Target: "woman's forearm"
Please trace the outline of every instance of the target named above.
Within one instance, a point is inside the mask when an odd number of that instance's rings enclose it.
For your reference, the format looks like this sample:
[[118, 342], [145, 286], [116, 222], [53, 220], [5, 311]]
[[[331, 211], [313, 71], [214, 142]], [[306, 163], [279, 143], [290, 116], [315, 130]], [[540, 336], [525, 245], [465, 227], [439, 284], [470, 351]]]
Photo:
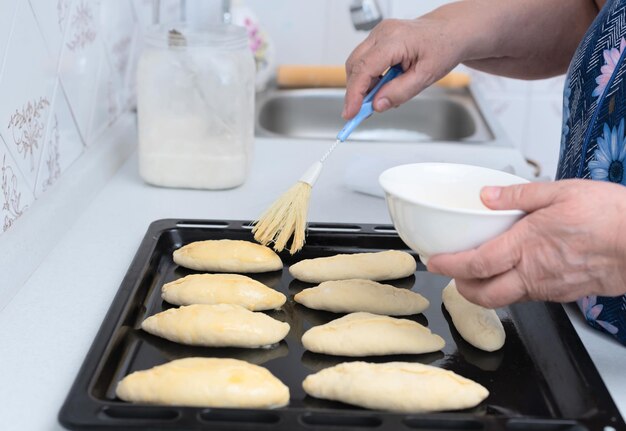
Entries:
[[[454, 23], [467, 41], [463, 55], [462, 62], [470, 67], [500, 75], [518, 78], [531, 79], [542, 78], [557, 75], [565, 72], [576, 48], [604, 1], [582, 0], [467, 0], [444, 6], [427, 15], [441, 19], [449, 18], [450, 22]], [[465, 17], [462, 22], [458, 22], [461, 16]]]

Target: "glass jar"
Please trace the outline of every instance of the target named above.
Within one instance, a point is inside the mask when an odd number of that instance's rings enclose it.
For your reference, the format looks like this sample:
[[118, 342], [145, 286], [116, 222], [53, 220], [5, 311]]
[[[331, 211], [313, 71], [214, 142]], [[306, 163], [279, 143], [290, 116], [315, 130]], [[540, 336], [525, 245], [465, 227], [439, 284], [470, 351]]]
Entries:
[[137, 96], [139, 146], [139, 169], [141, 177], [148, 183], [160, 186], [208, 189], [224, 189], [239, 186], [245, 181], [249, 169], [253, 148], [255, 67], [245, 28], [229, 25], [222, 25], [204, 29], [196, 29], [184, 24], [168, 24], [151, 27], [146, 33], [144, 49], [138, 65]]

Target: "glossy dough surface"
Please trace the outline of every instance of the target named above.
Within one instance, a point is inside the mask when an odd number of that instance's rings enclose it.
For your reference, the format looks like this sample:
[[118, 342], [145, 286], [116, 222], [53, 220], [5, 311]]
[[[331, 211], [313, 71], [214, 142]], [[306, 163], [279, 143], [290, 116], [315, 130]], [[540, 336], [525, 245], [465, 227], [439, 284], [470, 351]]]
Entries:
[[162, 298], [171, 304], [180, 305], [203, 304], [236, 304], [252, 311], [268, 310], [280, 308], [286, 301], [286, 296], [249, 277], [236, 274], [193, 274], [163, 285], [162, 290]]
[[290, 328], [288, 323], [281, 322], [263, 313], [250, 311], [238, 305], [230, 304], [209, 305], [197, 304], [167, 310], [149, 317], [142, 322], [141, 328], [152, 334], [181, 344], [217, 347], [240, 347], [253, 348], [271, 345], [279, 342], [286, 336]]
[[329, 311], [337, 313], [366, 312], [384, 315], [394, 315], [399, 316], [417, 314], [423, 312], [429, 305], [429, 301], [421, 295], [408, 289], [397, 288], [391, 285], [383, 284], [371, 280], [355, 279], [350, 280], [328, 281], [322, 283], [316, 287], [305, 289], [293, 297], [295, 301], [304, 305], [309, 308]]
[[416, 269], [416, 261], [409, 253], [395, 250], [382, 251], [384, 252], [369, 253], [343, 254], [327, 257], [303, 260], [291, 266], [289, 270], [293, 277], [304, 282], [317, 283], [334, 280], [365, 279], [377, 281], [397, 279], [406, 277], [414, 273]]
[[306, 393], [314, 397], [339, 401], [367, 408], [409, 413], [416, 413], [463, 409], [474, 407], [481, 403], [489, 394], [488, 390], [479, 384], [447, 370], [418, 363], [394, 362], [377, 364], [362, 362], [350, 362], [340, 364], [306, 377], [303, 383], [303, 387]]
[[302, 337], [302, 342], [305, 348], [313, 352], [334, 355], [358, 357], [365, 356], [402, 354], [418, 354], [439, 351], [445, 346], [445, 341], [439, 336], [433, 333], [427, 328], [414, 321], [362, 312], [352, 313], [323, 325], [314, 327], [305, 332]]
[[454, 279], [443, 289], [442, 296], [443, 303], [451, 317], [455, 327], [464, 340], [482, 350], [490, 352], [500, 349], [504, 345], [506, 336], [503, 326], [497, 314], [494, 310], [488, 309], [472, 303], [465, 299], [458, 291]]
[[173, 361], [150, 369], [132, 373], [120, 381], [116, 390], [117, 396], [125, 401], [150, 404], [198, 407], [254, 408], [274, 408], [286, 405], [289, 401], [289, 389], [265, 368], [239, 360], [216, 358], [196, 358], [192, 357]]
[[279, 270], [283, 267], [280, 257], [271, 249], [262, 245], [247, 241], [222, 239], [224, 240], [213, 240], [197, 241], [186, 245], [174, 251], [173, 256], [174, 262], [181, 266], [198, 271], [240, 273], [255, 273]]

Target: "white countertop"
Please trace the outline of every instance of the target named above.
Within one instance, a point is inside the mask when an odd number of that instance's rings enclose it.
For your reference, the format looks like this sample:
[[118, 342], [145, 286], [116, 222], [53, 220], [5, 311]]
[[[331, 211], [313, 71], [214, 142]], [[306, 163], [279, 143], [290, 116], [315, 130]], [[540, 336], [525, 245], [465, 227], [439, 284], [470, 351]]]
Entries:
[[[257, 139], [254, 166], [245, 186], [229, 191], [202, 191], [155, 188], [144, 184], [138, 176], [136, 155], [132, 156], [94, 198], [22, 287], [0, 312], [0, 399], [0, 430], [42, 430], [61, 429], [56, 416], [149, 224], [160, 218], [254, 219], [285, 189], [295, 182], [299, 176], [328, 146], [329, 142]], [[343, 144], [328, 161], [312, 196], [309, 220], [319, 222], [390, 223], [384, 200], [347, 190], [342, 184], [343, 171], [356, 154], [381, 154], [381, 144]], [[626, 374], [623, 367], [626, 350], [619, 344], [589, 328], [575, 314], [574, 323], [622, 414], [626, 416]], [[461, 145], [439, 144], [436, 148], [426, 145], [390, 144], [383, 147], [385, 155], [405, 155], [407, 162], [430, 159], [441, 160], [446, 153], [453, 160], [476, 159], [488, 166], [510, 165], [523, 167], [520, 154], [505, 148], [496, 148], [486, 151]]]

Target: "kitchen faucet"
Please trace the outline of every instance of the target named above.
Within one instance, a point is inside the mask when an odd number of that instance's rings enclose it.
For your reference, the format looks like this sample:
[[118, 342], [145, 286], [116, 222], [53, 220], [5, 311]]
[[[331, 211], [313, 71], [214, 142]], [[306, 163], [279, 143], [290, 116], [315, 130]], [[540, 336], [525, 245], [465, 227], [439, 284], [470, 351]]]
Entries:
[[376, 0], [354, 0], [350, 5], [350, 13], [352, 22], [355, 29], [367, 31], [373, 29], [378, 23], [382, 21], [382, 12]]

